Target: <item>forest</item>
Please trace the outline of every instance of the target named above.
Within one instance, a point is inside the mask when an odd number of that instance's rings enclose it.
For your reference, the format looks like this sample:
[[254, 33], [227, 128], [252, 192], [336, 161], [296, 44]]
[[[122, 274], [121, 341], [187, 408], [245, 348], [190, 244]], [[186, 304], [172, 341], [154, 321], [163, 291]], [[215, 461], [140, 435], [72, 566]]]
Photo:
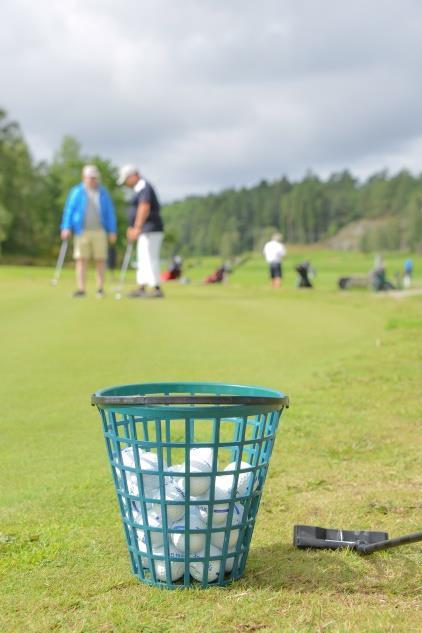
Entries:
[[[422, 251], [422, 175], [415, 175], [405, 170], [392, 175], [382, 170], [361, 181], [345, 170], [322, 179], [310, 171], [300, 181], [292, 181], [282, 175], [275, 181], [261, 180], [258, 185], [189, 197], [163, 205], [165, 229], [165, 256], [177, 253], [184, 255], [218, 255], [224, 258], [260, 249], [273, 231], [281, 231], [286, 242], [308, 244], [323, 242], [336, 235], [343, 227], [360, 220], [369, 220], [368, 227], [360, 237], [357, 247], [366, 252], [384, 250]], [[95, 155], [83, 155], [79, 141], [66, 135], [50, 162], [34, 161], [19, 124], [11, 119], [4, 110], [0, 110], [0, 255], [4, 260], [13, 257], [27, 262], [32, 258], [49, 260], [57, 251], [62, 210], [69, 189], [80, 180], [81, 167], [86, 163], [95, 163], [101, 171], [103, 184], [107, 187], [115, 203], [118, 215], [120, 243], [124, 243], [126, 221], [125, 192], [116, 186], [117, 167], [109, 159]], [[159, 192], [161, 183], [154, 181]]]

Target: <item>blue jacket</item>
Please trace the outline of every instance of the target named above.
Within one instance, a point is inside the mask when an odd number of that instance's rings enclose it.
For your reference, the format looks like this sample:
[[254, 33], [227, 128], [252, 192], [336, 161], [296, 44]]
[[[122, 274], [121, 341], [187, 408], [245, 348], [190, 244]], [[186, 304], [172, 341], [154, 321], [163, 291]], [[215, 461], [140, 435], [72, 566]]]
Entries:
[[[79, 183], [70, 190], [64, 207], [61, 228], [63, 230], [71, 230], [74, 234], [78, 235], [82, 233], [84, 229], [84, 223], [87, 204], [87, 195], [83, 183]], [[102, 185], [99, 188], [100, 212], [100, 220], [104, 230], [108, 233], [116, 233], [117, 229], [117, 225], [114, 206], [108, 191]]]

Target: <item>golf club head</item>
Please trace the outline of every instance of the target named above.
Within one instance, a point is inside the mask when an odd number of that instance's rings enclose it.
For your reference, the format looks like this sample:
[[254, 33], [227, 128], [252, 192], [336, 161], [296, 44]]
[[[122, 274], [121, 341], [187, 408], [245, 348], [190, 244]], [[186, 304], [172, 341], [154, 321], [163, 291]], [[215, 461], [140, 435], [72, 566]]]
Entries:
[[51, 280], [50, 283], [51, 286], [56, 287], [58, 283], [58, 280], [54, 278], [54, 279]]
[[388, 539], [388, 533], [379, 531], [356, 530], [358, 531], [335, 529], [329, 529], [315, 526], [301, 525], [294, 525], [293, 545], [299, 548], [338, 549], [342, 548], [353, 549], [357, 549], [358, 543], [367, 545], [384, 541]]

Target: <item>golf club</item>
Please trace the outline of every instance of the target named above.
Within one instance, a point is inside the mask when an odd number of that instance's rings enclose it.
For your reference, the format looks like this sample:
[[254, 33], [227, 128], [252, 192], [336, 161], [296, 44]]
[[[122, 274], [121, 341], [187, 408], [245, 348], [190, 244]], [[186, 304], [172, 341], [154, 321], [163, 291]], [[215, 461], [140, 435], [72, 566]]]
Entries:
[[119, 301], [122, 297], [122, 290], [126, 274], [130, 261], [132, 253], [133, 247], [133, 242], [128, 242], [122, 264], [120, 273], [118, 286], [115, 290], [115, 299]]
[[53, 278], [50, 282], [52, 286], [57, 286], [60, 277], [64, 262], [68, 246], [68, 240], [63, 240], [60, 249]]
[[315, 526], [295, 525], [294, 528], [293, 543], [296, 547], [303, 548], [332, 549], [349, 549], [354, 550], [361, 554], [369, 554], [375, 551], [383, 550], [414, 542], [422, 541], [422, 532], [418, 532], [391, 539], [388, 538], [388, 533], [384, 532], [370, 531], [355, 531], [336, 529], [328, 529]]

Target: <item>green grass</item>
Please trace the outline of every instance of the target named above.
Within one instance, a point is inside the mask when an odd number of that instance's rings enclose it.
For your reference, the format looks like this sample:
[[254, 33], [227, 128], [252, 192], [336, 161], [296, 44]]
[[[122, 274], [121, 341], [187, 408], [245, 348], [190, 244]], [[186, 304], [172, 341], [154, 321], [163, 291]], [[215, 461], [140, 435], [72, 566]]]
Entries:
[[[283, 289], [278, 293], [270, 291], [261, 259], [254, 258], [233, 274], [227, 286], [205, 287], [197, 284], [216, 263], [205, 259], [186, 271], [193, 283], [168, 287], [166, 301], [94, 300], [70, 300], [74, 276], [69, 268], [55, 290], [48, 285], [52, 270], [0, 267], [1, 394], [0, 497], [0, 631], [56, 631], [176, 633], [209, 631], [214, 633], [293, 632], [406, 632], [420, 630], [421, 548], [416, 544], [365, 558], [343, 551], [299, 551], [290, 546], [294, 522], [357, 529], [382, 529], [394, 536], [422, 528], [420, 441], [422, 357], [422, 296], [398, 300], [364, 291], [341, 293], [334, 288], [337, 275], [366, 272], [373, 262], [370, 256], [316, 250], [310, 257], [318, 272], [315, 291], [296, 291], [292, 266], [304, 256], [298, 249], [289, 255]], [[291, 398], [291, 408], [283, 414], [244, 578], [228, 588], [169, 592], [143, 586], [131, 575], [97, 412], [89, 403], [90, 392], [107, 385], [154, 380], [216, 380], [264, 385], [284, 390]], [[415, 258], [416, 284], [422, 287], [422, 258]], [[399, 258], [388, 260], [391, 273], [400, 268]]]

